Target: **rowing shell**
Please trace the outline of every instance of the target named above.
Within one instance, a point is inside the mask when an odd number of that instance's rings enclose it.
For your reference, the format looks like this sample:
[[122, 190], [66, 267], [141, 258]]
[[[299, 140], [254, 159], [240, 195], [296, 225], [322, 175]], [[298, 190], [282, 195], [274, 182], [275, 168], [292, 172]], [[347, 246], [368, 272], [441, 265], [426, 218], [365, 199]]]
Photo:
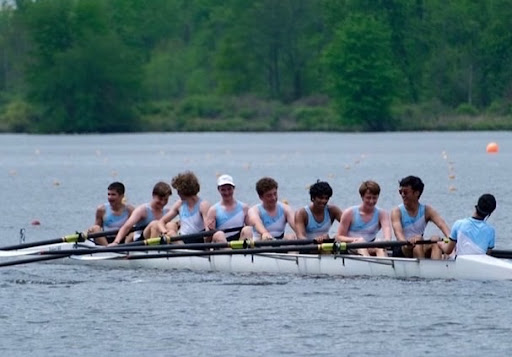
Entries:
[[[365, 257], [353, 255], [269, 253], [259, 254], [173, 257], [167, 257], [147, 259], [140, 259], [148, 252], [131, 252], [130, 256], [137, 255], [139, 259], [126, 259], [126, 253], [102, 253], [75, 255], [54, 262], [73, 264], [80, 264], [120, 268], [143, 268], [173, 270], [208, 271], [235, 273], [255, 273], [340, 276], [352, 277], [357, 276], [404, 278], [484, 280], [512, 280], [512, 260], [500, 259], [485, 255], [462, 255], [453, 260], [438, 260], [388, 257]], [[51, 249], [70, 249], [76, 245], [69, 243], [64, 243], [51, 247]]]

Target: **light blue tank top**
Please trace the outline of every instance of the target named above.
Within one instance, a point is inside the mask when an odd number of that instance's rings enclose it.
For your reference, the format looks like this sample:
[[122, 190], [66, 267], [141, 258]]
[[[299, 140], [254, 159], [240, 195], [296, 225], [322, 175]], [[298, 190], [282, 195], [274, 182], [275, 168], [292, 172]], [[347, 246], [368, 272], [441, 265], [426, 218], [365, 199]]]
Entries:
[[307, 239], [313, 239], [320, 235], [327, 234], [329, 231], [332, 223], [331, 222], [328, 206], [326, 205], [324, 209], [324, 219], [320, 222], [316, 221], [314, 215], [313, 215], [309, 206], [304, 207], [306, 212], [308, 216], [308, 223], [306, 227], [306, 235]]
[[425, 229], [427, 224], [425, 214], [425, 205], [421, 204], [419, 206], [417, 215], [415, 217], [411, 217], [408, 213], [404, 205], [400, 203], [399, 207], [401, 214], [401, 222], [404, 235], [407, 240], [417, 235], [423, 236]]
[[[235, 208], [229, 212], [224, 209], [220, 203], [215, 203], [216, 219], [216, 229], [225, 229], [244, 226], [245, 220], [245, 216], [243, 208], [243, 203], [237, 201]], [[225, 234], [228, 237], [238, 234], [240, 232], [230, 232]]]
[[199, 199], [194, 206], [190, 210], [187, 203], [183, 202], [179, 209], [180, 223], [180, 234], [192, 234], [200, 232], [205, 229], [203, 217], [200, 211], [200, 205], [203, 199]]
[[105, 231], [109, 230], [113, 230], [121, 228], [122, 226], [127, 220], [129, 216], [129, 212], [126, 206], [125, 206], [123, 211], [122, 211], [121, 215], [115, 215], [112, 210], [111, 205], [107, 202], [105, 205], [105, 213], [103, 217], [103, 230]]
[[[284, 213], [284, 208], [282, 207], [282, 203], [278, 202], [277, 205], [277, 212], [276, 216], [270, 216], [267, 211], [263, 208], [262, 204], [259, 204], [258, 207], [260, 217], [265, 228], [274, 238], [283, 237], [286, 225], [286, 217]], [[260, 235], [254, 228], [253, 233], [255, 237], [260, 237]]]
[[380, 229], [379, 213], [380, 209], [376, 206], [372, 217], [369, 222], [364, 222], [359, 212], [359, 206], [352, 206], [353, 217], [348, 232], [348, 237], [362, 237], [368, 242], [375, 240], [377, 234]]

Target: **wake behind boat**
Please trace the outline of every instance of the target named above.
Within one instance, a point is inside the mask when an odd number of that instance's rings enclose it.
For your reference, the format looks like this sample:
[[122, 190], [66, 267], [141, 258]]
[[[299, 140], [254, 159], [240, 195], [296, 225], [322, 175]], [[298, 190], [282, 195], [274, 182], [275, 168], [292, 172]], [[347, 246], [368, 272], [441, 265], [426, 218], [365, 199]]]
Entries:
[[[387, 257], [366, 257], [348, 254], [305, 254], [285, 252], [287, 250], [301, 250], [302, 246], [247, 248], [227, 250], [206, 250], [174, 249], [171, 253], [163, 247], [153, 247], [153, 250], [136, 250], [123, 252], [121, 247], [117, 248], [119, 252], [99, 249], [91, 242], [79, 243], [60, 243], [37, 247], [41, 256], [28, 258], [27, 262], [51, 260], [58, 263], [89, 265], [113, 268], [122, 268], [203, 271], [234, 273], [294, 274], [299, 275], [355, 277], [359, 276], [401, 278], [485, 280], [512, 280], [512, 261], [485, 255], [462, 255], [453, 260], [439, 260]], [[30, 255], [36, 252], [36, 247], [32, 248], [0, 252], [21, 255]], [[77, 254], [69, 254], [75, 250]]]

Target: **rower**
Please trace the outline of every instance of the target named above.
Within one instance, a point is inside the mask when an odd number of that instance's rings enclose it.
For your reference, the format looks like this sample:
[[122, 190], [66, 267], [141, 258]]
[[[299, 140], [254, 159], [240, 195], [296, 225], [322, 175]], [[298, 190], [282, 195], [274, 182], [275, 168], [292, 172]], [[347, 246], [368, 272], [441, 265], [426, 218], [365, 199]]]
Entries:
[[[176, 190], [180, 199], [174, 203], [168, 212], [160, 219], [151, 232], [151, 237], [156, 237], [162, 235], [169, 237], [199, 233], [205, 230], [205, 225], [207, 213], [211, 205], [208, 201], [202, 199], [198, 194], [200, 191], [200, 184], [198, 179], [194, 173], [189, 170], [174, 176], [171, 182], [172, 187]], [[194, 241], [190, 240], [186, 243], [203, 243], [204, 239], [200, 237]], [[179, 215], [179, 222], [173, 219]], [[183, 243], [181, 240], [176, 243]]]
[[495, 244], [495, 229], [486, 221], [496, 208], [496, 202], [495, 197], [491, 194], [483, 194], [479, 198], [473, 214], [471, 217], [457, 220], [452, 227], [448, 243], [440, 242], [438, 244], [445, 254], [449, 254], [456, 248], [456, 255], [476, 255], [490, 254]]
[[[222, 199], [208, 209], [206, 222], [207, 230], [220, 230], [211, 237], [212, 242], [217, 243], [222, 243], [233, 240], [240, 239], [248, 239], [252, 238], [252, 227], [249, 225], [248, 212], [249, 207], [246, 203], [236, 200], [234, 196], [235, 186], [233, 179], [230, 175], [220, 175], [217, 181], [217, 189]], [[221, 229], [240, 227], [244, 226], [241, 231], [236, 232], [224, 233]]]
[[[107, 203], [102, 204], [97, 207], [95, 215], [95, 221], [94, 225], [87, 229], [87, 233], [97, 233], [109, 230], [118, 230], [128, 219], [134, 209], [132, 205], [124, 203], [125, 195], [125, 187], [123, 183], [119, 182], [112, 182], [107, 189]], [[94, 240], [96, 244], [105, 246], [116, 237], [108, 236], [106, 237], [99, 237]]]
[[[417, 241], [422, 240], [428, 222], [433, 222], [442, 232], [445, 237], [449, 236], [450, 232], [449, 228], [445, 221], [433, 207], [419, 202], [420, 197], [424, 189], [424, 184], [420, 178], [415, 176], [407, 176], [399, 181], [399, 190], [403, 203], [393, 209], [391, 213], [391, 222], [397, 240], [412, 243], [397, 248], [393, 251], [393, 255], [398, 257], [442, 259], [442, 252], [437, 243], [417, 245], [413, 244]], [[436, 241], [440, 240], [439, 236], [433, 236], [429, 239]]]
[[299, 209], [295, 214], [295, 225], [298, 239], [310, 239], [320, 243], [324, 240], [329, 238], [329, 231], [332, 225], [335, 220], [340, 221], [342, 213], [341, 209], [337, 206], [328, 203], [334, 192], [328, 182], [319, 180], [310, 187], [309, 191], [311, 203]]
[[[168, 183], [160, 181], [153, 186], [152, 197], [152, 201], [140, 205], [135, 208], [130, 217], [119, 230], [114, 240], [109, 246], [120, 244], [124, 239], [126, 244], [134, 240], [139, 240], [152, 237], [150, 233], [155, 225], [156, 227], [158, 220], [169, 210], [165, 208], [172, 193], [171, 187]], [[126, 236], [131, 227], [136, 225], [142, 225], [147, 227], [142, 231], [135, 232], [133, 238], [130, 236]]]
[[277, 181], [269, 177], [264, 177], [256, 182], [256, 190], [261, 202], [261, 203], [251, 207], [248, 212], [250, 221], [253, 228], [253, 235], [255, 240], [290, 239], [296, 239], [296, 233], [285, 233], [286, 223], [295, 232], [294, 211], [288, 204], [278, 202], [278, 185]]
[[[359, 243], [372, 242], [376, 240], [391, 241], [392, 236], [389, 215], [384, 209], [377, 207], [377, 204], [381, 190], [378, 183], [371, 180], [367, 180], [362, 183], [359, 188], [359, 192], [362, 202], [360, 205], [350, 207], [344, 210], [342, 215], [340, 224], [337, 232], [336, 241], [351, 243]], [[376, 256], [387, 257], [387, 251], [381, 248], [369, 248], [367, 249], [358, 249], [357, 253], [364, 256]], [[383, 235], [382, 239], [376, 238], [379, 231], [382, 231]]]

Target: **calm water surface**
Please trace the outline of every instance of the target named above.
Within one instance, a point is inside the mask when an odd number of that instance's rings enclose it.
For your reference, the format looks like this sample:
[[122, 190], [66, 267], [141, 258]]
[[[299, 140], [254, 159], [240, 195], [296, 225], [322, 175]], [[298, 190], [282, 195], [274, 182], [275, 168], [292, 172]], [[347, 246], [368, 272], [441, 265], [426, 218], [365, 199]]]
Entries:
[[[512, 282], [493, 282], [405, 280], [371, 278], [347, 279], [340, 278], [119, 270], [49, 264], [33, 264], [0, 269], [0, 353], [5, 356], [138, 355], [245, 356], [290, 355], [388, 355], [497, 356], [509, 354], [512, 347], [512, 306], [508, 303]], [[280, 182], [279, 195], [296, 208], [308, 203], [307, 187], [317, 179], [329, 180], [335, 191], [332, 202], [344, 207], [359, 203], [358, 186], [365, 179], [378, 180], [382, 189], [379, 205], [387, 210], [400, 203], [396, 181], [410, 173], [422, 177], [426, 185], [421, 201], [433, 205], [450, 225], [457, 219], [470, 214], [478, 196], [487, 191], [498, 197], [498, 208], [489, 220], [497, 229], [497, 248], [512, 249], [512, 226], [508, 223], [511, 211], [512, 135], [508, 132], [477, 133], [293, 134], [158, 134], [71, 136], [0, 135], [0, 183], [2, 190], [0, 245], [17, 244], [23, 228], [27, 241], [51, 239], [83, 229], [92, 224], [96, 205], [106, 201], [106, 186], [116, 179], [127, 185], [127, 198], [133, 205], [149, 201], [153, 184], [186, 169], [194, 170], [202, 182], [201, 195], [213, 203], [218, 200], [215, 184], [217, 175], [228, 172], [236, 179], [236, 197], [253, 205], [258, 200], [253, 185], [262, 176], [272, 176]], [[491, 140], [501, 145], [497, 155], [486, 154], [485, 147]], [[40, 220], [41, 226], [31, 226], [32, 220]]]

